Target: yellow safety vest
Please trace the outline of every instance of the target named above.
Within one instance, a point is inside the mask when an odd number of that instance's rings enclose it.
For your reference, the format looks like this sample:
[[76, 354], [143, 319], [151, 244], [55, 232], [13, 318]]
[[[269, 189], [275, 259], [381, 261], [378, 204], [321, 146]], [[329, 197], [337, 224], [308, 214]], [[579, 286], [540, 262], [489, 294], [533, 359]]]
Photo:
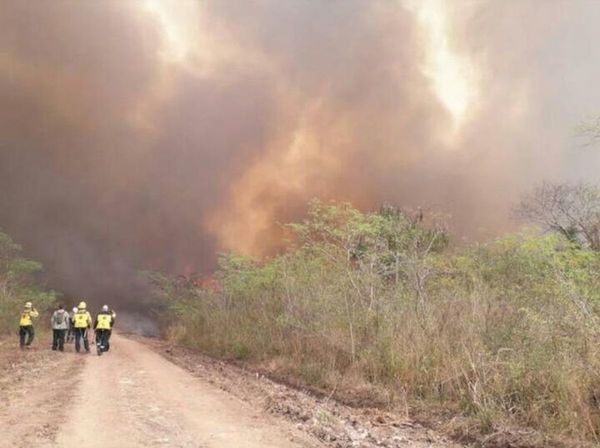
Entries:
[[25, 310], [21, 313], [19, 326], [29, 326], [33, 325], [33, 319], [37, 318], [39, 314], [35, 309], [31, 310]]
[[92, 320], [90, 313], [86, 311], [79, 311], [73, 316], [74, 326], [76, 328], [87, 328], [91, 326]]
[[113, 317], [109, 314], [98, 314], [97, 317], [97, 324], [96, 329], [101, 330], [110, 330]]

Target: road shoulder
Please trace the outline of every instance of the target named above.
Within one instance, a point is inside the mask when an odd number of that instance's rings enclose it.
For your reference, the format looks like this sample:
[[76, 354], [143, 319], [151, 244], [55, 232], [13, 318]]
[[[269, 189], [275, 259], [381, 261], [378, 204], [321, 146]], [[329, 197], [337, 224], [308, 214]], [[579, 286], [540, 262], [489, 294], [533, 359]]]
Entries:
[[55, 441], [58, 430], [65, 420], [75, 387], [80, 380], [84, 362], [82, 358], [71, 353], [72, 347], [66, 347], [67, 354], [50, 350], [50, 339], [46, 334], [40, 334], [29, 349], [20, 351], [16, 337], [2, 339], [0, 345], [0, 421], [9, 429], [2, 432], [0, 447], [27, 448], [46, 445]]
[[138, 341], [150, 346], [153, 350], [191, 373], [199, 379], [261, 408], [263, 412], [292, 423], [300, 430], [320, 440], [325, 446], [334, 447], [358, 446], [364, 448], [386, 447], [390, 448], [411, 446], [417, 448], [456, 448], [461, 446], [411, 420], [376, 409], [357, 409], [340, 404], [327, 397], [316, 397], [311, 394], [274, 382], [261, 375], [158, 339], [134, 337]]

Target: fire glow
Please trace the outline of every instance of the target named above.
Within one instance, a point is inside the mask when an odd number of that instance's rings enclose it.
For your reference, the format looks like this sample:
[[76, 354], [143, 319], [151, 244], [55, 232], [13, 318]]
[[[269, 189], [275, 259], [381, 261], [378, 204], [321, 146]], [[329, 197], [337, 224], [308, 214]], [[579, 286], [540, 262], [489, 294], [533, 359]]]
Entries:
[[598, 58], [589, 57], [598, 34], [595, 2], [582, 2], [577, 9], [554, 4], [539, 9], [533, 2], [424, 0], [309, 2], [205, 2], [194, 0], [143, 0], [131, 2], [7, 2], [0, 17], [0, 93], [3, 99], [0, 162], [0, 225], [53, 271], [57, 288], [72, 294], [131, 297], [138, 287], [133, 272], [141, 268], [173, 273], [212, 270], [221, 250], [258, 256], [276, 253], [286, 236], [280, 224], [303, 219], [310, 199], [346, 201], [365, 211], [387, 201], [406, 208], [422, 206], [452, 214], [452, 227], [467, 238], [491, 235], [509, 228], [507, 211], [524, 186], [565, 170], [566, 130], [600, 102], [589, 89], [564, 88], [589, 84], [583, 73], [597, 73]]
[[458, 131], [464, 123], [477, 92], [475, 70], [474, 64], [466, 56], [458, 54], [452, 46], [452, 28], [449, 19], [448, 2], [443, 0], [418, 0], [405, 3], [409, 9], [414, 12], [422, 32], [425, 50], [423, 72], [431, 82], [433, 91], [441, 103], [451, 115], [453, 120], [454, 132]]

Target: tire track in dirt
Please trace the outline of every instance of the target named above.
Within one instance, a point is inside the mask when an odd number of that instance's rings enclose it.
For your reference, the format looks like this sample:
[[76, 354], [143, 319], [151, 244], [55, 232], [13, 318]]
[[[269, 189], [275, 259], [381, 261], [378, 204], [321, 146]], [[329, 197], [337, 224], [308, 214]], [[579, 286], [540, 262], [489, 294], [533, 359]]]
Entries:
[[277, 420], [251, 405], [209, 384], [198, 379], [153, 351], [148, 346], [115, 334], [111, 342], [111, 351], [100, 357], [92, 356], [87, 358], [81, 381], [74, 396], [68, 419], [59, 429], [55, 443], [46, 446], [88, 448], [137, 447], [226, 448], [297, 448], [320, 447], [321, 443], [298, 430], [291, 424]]

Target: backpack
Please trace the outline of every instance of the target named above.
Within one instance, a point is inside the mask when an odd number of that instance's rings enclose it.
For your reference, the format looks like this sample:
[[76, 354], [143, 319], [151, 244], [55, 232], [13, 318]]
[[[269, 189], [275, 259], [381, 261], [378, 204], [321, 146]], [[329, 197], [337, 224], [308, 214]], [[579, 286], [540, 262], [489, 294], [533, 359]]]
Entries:
[[56, 325], [62, 325], [65, 321], [65, 312], [59, 313], [61, 312], [57, 312], [56, 314], [55, 312], [55, 321]]

